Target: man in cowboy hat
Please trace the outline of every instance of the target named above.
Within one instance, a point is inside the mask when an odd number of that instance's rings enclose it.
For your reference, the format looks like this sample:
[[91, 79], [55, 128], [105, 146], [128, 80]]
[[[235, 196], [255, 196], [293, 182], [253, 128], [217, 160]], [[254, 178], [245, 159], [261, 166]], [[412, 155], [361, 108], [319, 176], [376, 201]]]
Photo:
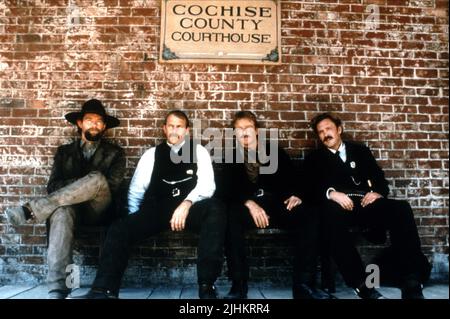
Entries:
[[118, 146], [105, 141], [102, 137], [107, 129], [118, 126], [120, 122], [117, 118], [107, 115], [101, 101], [92, 99], [84, 103], [80, 112], [72, 112], [65, 115], [66, 120], [78, 127], [81, 138], [69, 144], [63, 145], [57, 149], [51, 174], [47, 186], [48, 196], [31, 200], [21, 206], [7, 208], [5, 212], [8, 220], [13, 225], [19, 225], [32, 222], [46, 222], [49, 227], [48, 260], [49, 271], [47, 279], [50, 299], [64, 299], [70, 292], [70, 288], [66, 284], [66, 267], [72, 263], [72, 249], [75, 221], [80, 221], [85, 224], [100, 224], [112, 219], [113, 201], [125, 175], [125, 158], [123, 150]]

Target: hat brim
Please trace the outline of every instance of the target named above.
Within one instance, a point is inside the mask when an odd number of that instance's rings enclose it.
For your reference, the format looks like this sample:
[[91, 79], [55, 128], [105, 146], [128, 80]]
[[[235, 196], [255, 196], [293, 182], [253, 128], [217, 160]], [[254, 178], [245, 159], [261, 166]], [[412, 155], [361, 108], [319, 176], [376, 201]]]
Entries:
[[[66, 120], [71, 123], [75, 125], [77, 125], [77, 120], [81, 119], [83, 114], [82, 112], [70, 112], [65, 115]], [[106, 129], [108, 129], [116, 127], [120, 125], [120, 120], [115, 117], [107, 115], [106, 116], [105, 121], [106, 125]]]

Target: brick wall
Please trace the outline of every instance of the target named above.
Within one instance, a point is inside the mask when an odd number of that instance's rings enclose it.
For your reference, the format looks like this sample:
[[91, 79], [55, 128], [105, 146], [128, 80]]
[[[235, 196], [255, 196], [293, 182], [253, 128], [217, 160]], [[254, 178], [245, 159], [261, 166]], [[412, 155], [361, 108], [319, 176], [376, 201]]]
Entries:
[[[56, 146], [72, 140], [77, 132], [62, 118], [65, 113], [79, 108], [82, 102], [91, 97], [102, 99], [111, 113], [121, 118], [123, 126], [109, 132], [109, 136], [125, 147], [130, 176], [142, 152], [161, 138], [160, 128], [163, 115], [169, 109], [179, 108], [187, 111], [192, 118], [201, 120], [203, 128], [226, 126], [235, 110], [252, 109], [267, 126], [279, 128], [282, 145], [295, 157], [303, 157], [305, 151], [315, 146], [314, 138], [307, 127], [308, 120], [318, 112], [331, 110], [341, 112], [348, 137], [369, 143], [391, 182], [393, 196], [408, 199], [414, 209], [424, 249], [438, 270], [448, 265], [448, 0], [342, 0], [282, 1], [282, 41], [283, 63], [278, 66], [218, 65], [203, 64], [163, 65], [157, 62], [159, 45], [160, 1], [144, 0], [0, 0], [0, 209], [44, 194]], [[0, 279], [9, 282], [33, 281], [45, 274], [45, 225], [6, 226], [4, 214], [0, 214]], [[370, 11], [379, 9], [379, 21], [373, 20]]]

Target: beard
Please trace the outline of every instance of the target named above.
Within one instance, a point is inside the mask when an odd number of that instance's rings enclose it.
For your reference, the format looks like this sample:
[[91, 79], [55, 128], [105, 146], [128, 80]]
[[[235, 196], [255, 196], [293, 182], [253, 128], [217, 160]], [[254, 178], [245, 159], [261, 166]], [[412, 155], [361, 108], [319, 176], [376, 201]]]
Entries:
[[84, 134], [86, 139], [89, 141], [94, 142], [99, 141], [102, 137], [103, 136], [103, 132], [101, 131], [97, 131], [99, 132], [95, 134], [91, 133], [91, 130], [86, 130]]

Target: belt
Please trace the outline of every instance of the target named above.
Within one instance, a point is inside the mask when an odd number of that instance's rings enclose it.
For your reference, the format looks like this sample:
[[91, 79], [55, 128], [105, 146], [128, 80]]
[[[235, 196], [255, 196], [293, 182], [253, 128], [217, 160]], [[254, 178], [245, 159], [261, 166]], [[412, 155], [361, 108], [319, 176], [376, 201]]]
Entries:
[[259, 189], [258, 189], [254, 192], [254, 196], [257, 197], [270, 196], [273, 194], [269, 192], [268, 192], [261, 188]]
[[357, 193], [346, 193], [347, 196], [352, 197], [359, 197], [363, 198], [365, 195]]
[[172, 197], [176, 197], [180, 195], [181, 192], [179, 188], [173, 188], [172, 191]]
[[258, 189], [254, 194], [256, 197], [260, 197], [264, 196], [264, 189]]
[[346, 190], [341, 190], [341, 192], [345, 193], [347, 196], [364, 197], [367, 192], [368, 191], [353, 189], [344, 189]]

